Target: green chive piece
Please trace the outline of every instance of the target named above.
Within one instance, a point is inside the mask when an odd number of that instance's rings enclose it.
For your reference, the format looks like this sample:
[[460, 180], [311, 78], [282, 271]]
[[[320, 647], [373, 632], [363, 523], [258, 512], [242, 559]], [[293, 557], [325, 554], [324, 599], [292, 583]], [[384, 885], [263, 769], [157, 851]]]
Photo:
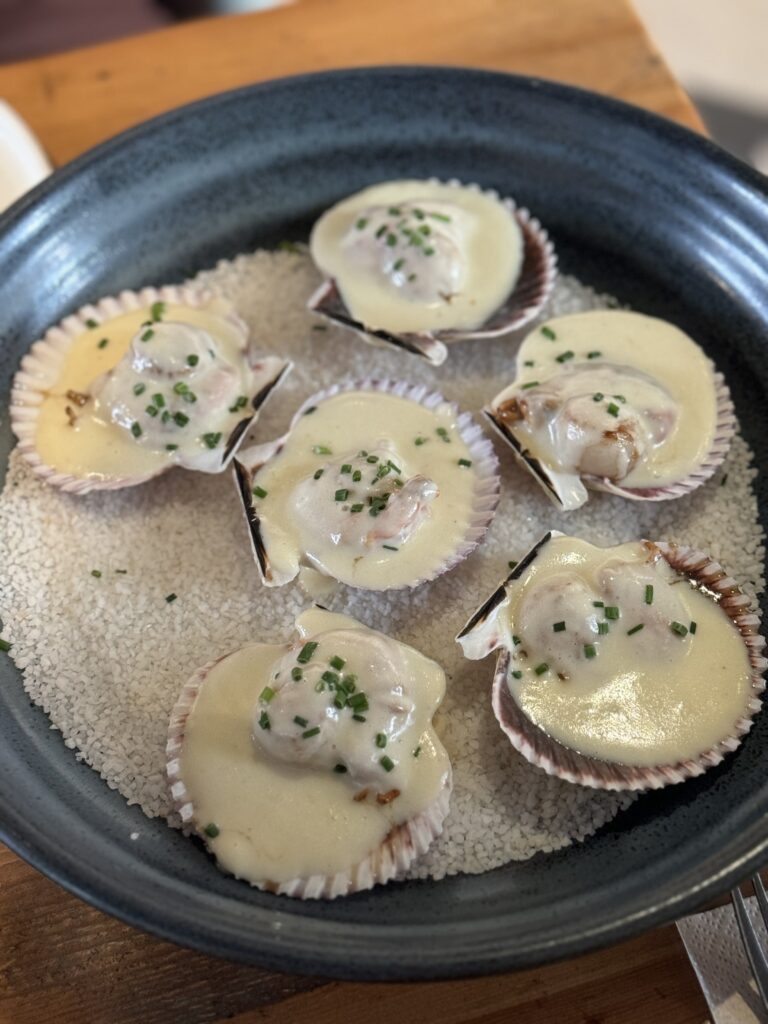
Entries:
[[521, 390], [526, 390], [535, 387], [539, 386], [539, 380], [534, 380], [536, 381], [531, 381], [526, 383], [521, 386]]
[[188, 390], [188, 386], [185, 382], [181, 381], [174, 384], [173, 391], [177, 394], [182, 395]]
[[369, 222], [367, 218], [361, 217], [356, 222], [356, 227], [358, 230], [362, 230], [366, 227]]
[[436, 434], [446, 443], [450, 443], [450, 439], [449, 434], [447, 429], [443, 427], [438, 427], [436, 430]]
[[386, 245], [389, 247], [394, 247], [397, 243], [397, 239], [396, 235], [392, 233], [388, 233], [386, 237]]
[[320, 732], [320, 727], [317, 726], [306, 730], [302, 733], [302, 739], [307, 739], [319, 734]]
[[202, 436], [202, 440], [209, 449], [214, 449], [220, 442], [222, 438], [222, 432], [217, 432], [215, 433], [207, 433]]
[[520, 645], [521, 641], [520, 637], [516, 635], [513, 635], [512, 639], [513, 641], [513, 645], [516, 646]]
[[122, 569], [115, 569], [115, 573], [118, 574], [127, 574], [128, 570]]
[[342, 464], [340, 471], [343, 474], [348, 474], [352, 472], [352, 468], [351, 464]]
[[344, 764], [338, 763], [334, 766], [333, 770], [335, 773], [342, 774], [347, 773], [348, 769]]
[[365, 723], [367, 720], [363, 715], [356, 713], [352, 716], [354, 721]]
[[151, 305], [150, 310], [152, 321], [156, 322], [160, 321], [165, 312], [166, 304], [162, 301], [157, 301]]
[[194, 367], [198, 364], [199, 360], [199, 356], [195, 354], [191, 354], [187, 356], [187, 363], [190, 367]]
[[595, 392], [592, 397], [594, 402], [598, 402], [602, 401], [605, 397], [603, 393], [599, 392]]
[[342, 686], [347, 694], [352, 694], [356, 688], [357, 676], [353, 672], [343, 677], [342, 682]]
[[644, 629], [644, 624], [640, 623], [627, 631], [627, 635], [630, 636], [635, 634], [640, 631]]
[[355, 470], [352, 475], [353, 482], [360, 482], [361, 478], [362, 478], [362, 474], [360, 470]]
[[348, 489], [342, 488], [335, 491], [335, 501], [340, 502], [346, 501], [348, 497], [349, 493]]
[[689, 631], [691, 635], [695, 635], [697, 631], [697, 623], [694, 621], [692, 621], [689, 626]]
[[545, 673], [549, 670], [549, 665], [546, 663], [542, 663], [536, 666], [534, 670], [537, 676], [539, 676]]
[[524, 366], [529, 367], [533, 367], [536, 363], [532, 360], [527, 360], [525, 361], [524, 362]]
[[152, 328], [149, 328], [141, 334], [141, 341], [148, 342], [153, 337], [155, 332]]
[[306, 728], [308, 724], [308, 720], [300, 716], [296, 715], [293, 719], [293, 722], [303, 728]]
[[728, 473], [725, 473], [722, 478], [720, 484], [721, 487], [726, 485], [728, 478]]
[[210, 838], [216, 838], [220, 834], [220, 830], [218, 826], [214, 823], [208, 823], [203, 830], [206, 835]]
[[418, 230], [419, 230], [421, 234], [427, 236], [431, 234], [431, 228], [427, 225], [421, 225]]
[[189, 421], [189, 417], [185, 414], [181, 412], [176, 412], [173, 416], [175, 423], [179, 426], [185, 426]]
[[431, 247], [427, 247], [425, 248], [424, 249], [424, 255], [428, 257], [434, 255], [435, 250]]
[[603, 608], [605, 607], [604, 602], [600, 601], [594, 601], [593, 603], [592, 601], [593, 607], [599, 608]]
[[312, 450], [314, 454], [319, 455], [331, 455], [332, 453], [331, 449], [325, 445], [315, 445]]
[[375, 455], [370, 455], [366, 457], [366, 462], [370, 464], [374, 464], [378, 462], [379, 461], [379, 457]]
[[321, 478], [324, 472], [324, 468], [323, 470], [322, 468], [317, 470], [314, 474], [314, 479], [317, 480]]
[[413, 754], [413, 758], [418, 758], [421, 752], [421, 745], [419, 745], [414, 749]]
[[104, 349], [108, 344], [110, 339], [106, 338], [102, 338], [98, 343], [97, 347], [100, 349]]
[[364, 692], [360, 691], [350, 696], [347, 701], [348, 705], [357, 713], [368, 710], [369, 706], [367, 696]]
[[[294, 666], [291, 671], [291, 675], [292, 679], [296, 682], [300, 681], [303, 677], [303, 670], [297, 666]], [[301, 724], [306, 724], [305, 722]]]
[[401, 474], [401, 469], [397, 466], [390, 460], [388, 460], [387, 464], [389, 468], [397, 474]]
[[346, 660], [337, 655], [330, 658], [329, 663], [332, 667], [338, 671], [342, 670], [346, 664]]
[[393, 551], [399, 551], [398, 547], [391, 545], [386, 544], [382, 544], [382, 548]]
[[562, 632], [566, 631], [566, 625], [565, 621], [560, 621], [553, 624], [553, 632]]
[[393, 263], [393, 270], [398, 271], [402, 268], [405, 263], [405, 259], [401, 257]]
[[421, 446], [427, 443], [428, 439], [424, 437], [420, 436], [416, 438], [414, 442], [416, 446]]
[[587, 659], [595, 658], [597, 651], [595, 645], [591, 644], [584, 644], [584, 654]]
[[448, 223], [452, 221], [450, 216], [435, 212], [431, 212], [426, 215], [434, 219]]
[[542, 326], [540, 330], [541, 330], [541, 334], [549, 340], [554, 341], [556, 338], [556, 333], [550, 328], [546, 326]]
[[603, 354], [599, 351], [591, 351], [587, 353], [587, 358], [590, 359], [600, 358]]
[[607, 411], [610, 415], [614, 417], [618, 417], [620, 410], [619, 406], [612, 402], [607, 405]]
[[375, 233], [375, 237], [378, 239], [379, 238], [386, 233], [388, 229], [388, 225], [382, 224]]
[[257, 497], [261, 499], [265, 498], [269, 492], [261, 486], [257, 486], [253, 488], [253, 494]]
[[469, 468], [472, 464], [471, 460], [463, 458], [458, 460], [458, 465], [464, 467]]
[[275, 691], [271, 687], [267, 686], [261, 691], [259, 699], [264, 703], [270, 703], [275, 695]]
[[145, 412], [152, 417], [156, 417], [158, 414], [158, 409], [152, 405], [150, 405], [145, 408]]
[[188, 389], [183, 395], [183, 400], [189, 403], [193, 403], [197, 401], [197, 397], [195, 393]]
[[622, 403], [626, 403], [626, 397], [620, 394], [616, 394], [612, 396], [614, 398]]
[[178, 445], [174, 444], [167, 444], [165, 447], [167, 451], [174, 451], [178, 449]]
[[523, 675], [522, 671], [518, 670], [515, 670], [511, 673], [514, 679], [521, 679]]
[[270, 720], [267, 712], [262, 710], [259, 720], [259, 725], [262, 730], [271, 730], [271, 725]]
[[375, 739], [375, 743], [378, 748], [382, 749], [386, 747], [387, 743], [387, 738], [386, 734], [382, 733], [377, 733]]
[[606, 622], [599, 622], [598, 625], [598, 635], [607, 635], [609, 632], [609, 624]]
[[384, 755], [379, 762], [382, 767], [385, 771], [389, 773], [394, 769], [395, 765], [391, 758], [387, 755]]
[[354, 513], [358, 513], [362, 511], [365, 506], [361, 503], [357, 503], [350, 506], [350, 512]]
[[171, 417], [170, 411], [166, 410], [162, 413], [161, 419], [163, 423], [164, 423], [168, 422]]
[[152, 396], [152, 402], [159, 410], [165, 406], [165, 401], [164, 397], [161, 393], [157, 393]]
[[102, 574], [101, 570], [96, 569], [92, 569], [94, 570], [91, 570], [91, 575], [96, 578], [101, 578]]
[[517, 566], [519, 564], [518, 561], [514, 560], [510, 560], [509, 562], [508, 560], [508, 567], [510, 570], [514, 570]]
[[389, 215], [394, 216], [400, 216], [402, 212], [400, 208], [392, 206], [388, 210]]
[[142, 383], [138, 383], [134, 385], [133, 390], [134, 395], [139, 396], [145, 392], [146, 388], [146, 384]]
[[652, 605], [653, 601], [654, 593], [654, 589], [653, 585], [645, 585], [645, 596], [644, 600], [647, 605]]
[[618, 620], [620, 616], [620, 612], [618, 606], [606, 606], [604, 612], [606, 619], [611, 620]]
[[165, 599], [166, 603], [170, 604], [176, 601], [178, 596], [174, 593], [170, 593], [172, 594], [167, 595]]
[[139, 438], [143, 432], [140, 424], [136, 421], [134, 421], [131, 426], [131, 431], [134, 437]]
[[679, 622], [674, 621], [670, 623], [670, 627], [671, 631], [682, 638], [686, 636], [688, 632], [688, 628]]
[[297, 661], [301, 664], [307, 664], [313, 656], [318, 646], [318, 642], [310, 641], [310, 642], [305, 643], [297, 657]]
[[97, 320], [90, 318], [85, 321], [87, 327], [91, 329], [95, 328], [99, 325]]
[[556, 361], [561, 364], [573, 358], [575, 354], [571, 349], [567, 351], [562, 353], [556, 357]]

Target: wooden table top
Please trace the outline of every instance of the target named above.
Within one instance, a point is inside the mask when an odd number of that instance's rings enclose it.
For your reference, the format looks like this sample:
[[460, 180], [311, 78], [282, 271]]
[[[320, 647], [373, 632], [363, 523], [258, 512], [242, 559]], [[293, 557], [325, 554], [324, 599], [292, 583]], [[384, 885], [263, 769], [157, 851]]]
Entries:
[[[700, 117], [651, 44], [626, 0], [393, 0], [302, 0], [289, 6], [257, 14], [193, 22], [154, 33], [0, 68], [0, 95], [14, 105], [36, 131], [57, 166], [113, 134], [172, 107], [229, 88], [281, 75], [344, 66], [393, 63], [423, 63], [476, 66], [558, 79], [622, 98], [701, 131]], [[0, 846], [0, 1024], [37, 1024], [42, 1020], [76, 1024], [198, 1024], [229, 1021], [239, 1024], [334, 1024], [362, 1020], [369, 1024], [469, 1024], [499, 1024], [512, 1020], [525, 1024], [702, 1024], [708, 1012], [676, 931], [671, 925], [611, 949], [553, 966], [485, 979], [412, 985], [370, 985], [330, 983], [234, 965], [182, 949], [138, 932], [81, 903]]]

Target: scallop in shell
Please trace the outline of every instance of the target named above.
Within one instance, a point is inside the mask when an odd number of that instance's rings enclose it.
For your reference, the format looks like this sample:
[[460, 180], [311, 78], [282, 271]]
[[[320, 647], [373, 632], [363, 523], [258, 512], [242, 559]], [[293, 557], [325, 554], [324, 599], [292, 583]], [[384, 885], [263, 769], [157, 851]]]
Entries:
[[699, 775], [737, 748], [761, 705], [766, 663], [759, 619], [736, 581], [708, 555], [688, 546], [643, 540], [605, 549], [552, 531], [532, 549], [468, 623], [457, 638], [468, 658], [479, 659], [498, 650], [491, 702], [499, 724], [515, 748], [532, 763], [569, 782], [609, 790], [652, 790]]
[[524, 326], [538, 314], [552, 291], [556, 275], [556, 256], [545, 231], [527, 211], [492, 191], [454, 181], [443, 183], [433, 179], [387, 182], [364, 189], [327, 210], [313, 227], [310, 245], [313, 260], [327, 279], [309, 301], [310, 309], [356, 331], [365, 341], [393, 346], [439, 365], [446, 359], [448, 344], [465, 340], [494, 338]]
[[176, 466], [212, 473], [224, 470], [267, 397], [291, 367], [284, 359], [257, 354], [248, 341], [248, 329], [230, 304], [214, 293], [185, 286], [129, 292], [88, 305], [49, 330], [24, 357], [14, 379], [11, 400], [11, 424], [24, 458], [47, 484], [76, 493], [133, 486]]

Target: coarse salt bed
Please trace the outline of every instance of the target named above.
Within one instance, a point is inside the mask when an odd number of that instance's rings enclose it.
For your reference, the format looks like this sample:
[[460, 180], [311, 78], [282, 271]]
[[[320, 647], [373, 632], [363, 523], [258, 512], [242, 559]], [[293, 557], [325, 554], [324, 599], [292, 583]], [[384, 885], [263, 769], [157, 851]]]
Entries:
[[[213, 477], [178, 470], [135, 489], [73, 497], [42, 486], [14, 453], [0, 504], [0, 586], [4, 632], [31, 698], [45, 709], [67, 743], [131, 803], [139, 803], [148, 816], [173, 816], [164, 773], [166, 729], [170, 711], [186, 678], [200, 665], [251, 640], [284, 641], [291, 633], [294, 617], [308, 602], [296, 585], [265, 591], [251, 558], [245, 525], [229, 474]], [[721, 474], [686, 499], [661, 503], [633, 503], [595, 493], [585, 508], [569, 516], [558, 512], [507, 451], [499, 448], [504, 486], [498, 514], [482, 547], [454, 571], [413, 591], [379, 594], [342, 592], [333, 606], [416, 647], [445, 666], [449, 689], [437, 724], [453, 762], [455, 786], [446, 830], [412, 874], [437, 878], [460, 871], [475, 873], [563, 847], [592, 833], [630, 803], [632, 796], [596, 792], [559, 781], [532, 767], [513, 750], [493, 719], [489, 696], [494, 661], [466, 662], [452, 637], [506, 573], [509, 559], [518, 559], [548, 528], [557, 528], [605, 545], [640, 537], [684, 541], [708, 550], [734, 573], [752, 596], [762, 590], [764, 548], [751, 481], [755, 475], [747, 445], [738, 436]], [[248, 254], [198, 275], [198, 282], [218, 287], [234, 301], [264, 349], [291, 356], [297, 365], [284, 387], [271, 399], [256, 428], [256, 439], [266, 440], [284, 431], [297, 404], [313, 392], [344, 377], [385, 376], [430, 384], [467, 409], [477, 410], [513, 376], [514, 339], [452, 346], [447, 364], [437, 370], [388, 350], [370, 348], [305, 311], [305, 301], [319, 282], [305, 252]], [[613, 304], [571, 278], [561, 278], [545, 315], [551, 316]]]

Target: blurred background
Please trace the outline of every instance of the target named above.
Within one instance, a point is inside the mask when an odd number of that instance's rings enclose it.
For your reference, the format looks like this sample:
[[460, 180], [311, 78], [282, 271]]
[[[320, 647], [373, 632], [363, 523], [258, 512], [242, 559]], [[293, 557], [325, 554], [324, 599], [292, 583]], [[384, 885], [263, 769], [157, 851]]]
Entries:
[[[633, 0], [638, 13], [675, 74], [693, 98], [714, 138], [723, 146], [768, 174], [768, 62], [764, 56], [768, 32], [768, 0]], [[281, 0], [0, 0], [0, 63], [16, 61], [162, 27], [181, 19], [230, 14], [274, 6]]]

